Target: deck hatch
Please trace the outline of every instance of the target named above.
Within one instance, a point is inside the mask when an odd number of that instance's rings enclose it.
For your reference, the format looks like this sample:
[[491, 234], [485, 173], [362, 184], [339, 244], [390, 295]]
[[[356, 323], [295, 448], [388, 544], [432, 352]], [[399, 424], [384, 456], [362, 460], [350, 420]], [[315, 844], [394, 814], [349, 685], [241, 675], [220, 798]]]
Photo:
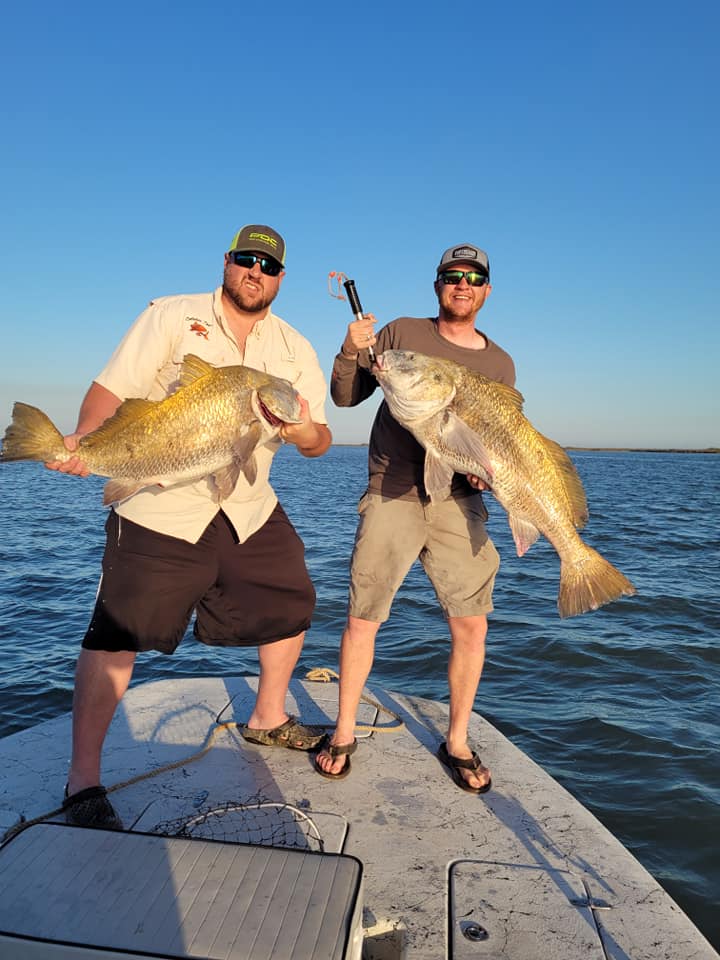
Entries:
[[45, 956], [82, 957], [117, 955], [138, 957], [205, 958], [213, 960], [348, 960], [359, 956], [362, 864], [354, 857], [261, 846], [77, 828], [48, 822], [29, 827], [0, 849], [0, 955], [8, 960]]
[[606, 958], [591, 911], [587, 905], [587, 895], [581, 879], [569, 871], [527, 865], [477, 861], [458, 861], [450, 867], [450, 936], [449, 955], [452, 960], [479, 960], [483, 958], [522, 960], [536, 960], [540, 957], [551, 957], [555, 960], [602, 960]]

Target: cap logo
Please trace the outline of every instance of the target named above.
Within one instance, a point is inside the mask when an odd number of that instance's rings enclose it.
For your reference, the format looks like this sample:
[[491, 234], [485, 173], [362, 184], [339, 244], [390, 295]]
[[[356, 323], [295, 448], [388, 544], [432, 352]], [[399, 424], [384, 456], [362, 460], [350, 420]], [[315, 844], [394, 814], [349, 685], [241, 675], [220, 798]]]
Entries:
[[258, 240], [266, 243], [275, 249], [277, 248], [277, 239], [266, 234], [257, 232], [251, 232], [248, 236], [248, 240]]
[[468, 256], [470, 259], [474, 259], [478, 257], [478, 253], [477, 249], [467, 246], [462, 246], [454, 249], [452, 252], [453, 259], [460, 259]]

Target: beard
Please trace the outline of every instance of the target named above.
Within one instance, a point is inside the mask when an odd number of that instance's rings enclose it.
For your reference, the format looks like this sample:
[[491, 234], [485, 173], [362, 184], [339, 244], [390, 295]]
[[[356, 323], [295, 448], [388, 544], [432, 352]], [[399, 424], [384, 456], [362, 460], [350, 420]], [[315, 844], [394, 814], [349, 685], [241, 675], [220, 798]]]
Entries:
[[[480, 298], [479, 302], [474, 295], [471, 300], [456, 302], [453, 298], [452, 292], [443, 297], [443, 291], [438, 296], [440, 315], [449, 322], [474, 324], [478, 313], [484, 304], [486, 298]], [[455, 288], [451, 287], [444, 288], [449, 291]]]
[[476, 316], [478, 311], [470, 306], [466, 308], [462, 306], [457, 307], [454, 305], [446, 306], [441, 304], [441, 312], [445, 320], [452, 322], [474, 324]]
[[238, 282], [231, 279], [229, 269], [225, 267], [223, 281], [223, 292], [240, 311], [251, 314], [258, 313], [264, 313], [277, 295], [277, 286], [271, 293], [262, 288], [255, 293], [248, 290], [242, 281]]

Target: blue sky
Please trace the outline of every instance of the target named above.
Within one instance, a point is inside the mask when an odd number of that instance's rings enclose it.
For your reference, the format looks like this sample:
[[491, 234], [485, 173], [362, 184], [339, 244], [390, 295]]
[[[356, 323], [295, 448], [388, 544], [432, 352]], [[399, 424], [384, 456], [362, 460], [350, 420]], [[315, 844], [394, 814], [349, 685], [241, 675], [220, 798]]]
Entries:
[[[40, 3], [11, 5], [3, 15], [0, 276], [0, 420], [8, 423], [14, 399], [42, 406], [64, 431], [73, 428], [80, 399], [134, 317], [153, 296], [212, 289], [220, 280], [223, 250], [244, 222], [269, 222], [287, 237], [289, 267], [275, 310], [311, 338], [327, 377], [351, 312], [327, 293], [327, 272], [339, 269], [355, 279], [364, 306], [385, 323], [397, 315], [434, 315], [433, 276], [441, 251], [456, 242], [473, 242], [489, 252], [494, 290], [477, 324], [514, 356], [527, 416], [547, 435], [568, 446], [720, 447], [719, 324], [718, 4], [651, 2], [474, 4], [455, 8], [422, 3], [311, 4], [136, 3]], [[339, 411], [328, 401], [328, 416], [337, 442], [365, 442], [375, 403]]]

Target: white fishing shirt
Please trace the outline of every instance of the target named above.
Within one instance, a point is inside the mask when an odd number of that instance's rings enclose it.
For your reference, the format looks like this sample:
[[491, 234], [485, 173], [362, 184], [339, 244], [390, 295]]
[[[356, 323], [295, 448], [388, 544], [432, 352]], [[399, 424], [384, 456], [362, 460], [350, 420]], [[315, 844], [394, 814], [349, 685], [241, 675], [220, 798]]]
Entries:
[[[216, 366], [243, 364], [288, 380], [308, 403], [313, 421], [327, 424], [325, 410], [326, 382], [313, 347], [306, 338], [269, 309], [248, 335], [243, 355], [223, 315], [220, 287], [212, 293], [172, 296], [153, 300], [135, 321], [95, 381], [123, 400], [134, 397], [161, 401], [177, 388], [180, 368], [185, 354], [194, 354]], [[206, 478], [169, 487], [148, 486], [114, 507], [120, 515], [147, 528], [195, 543], [216, 514], [222, 509], [232, 524], [241, 543], [266, 523], [278, 500], [268, 480], [272, 459], [282, 442], [277, 436], [256, 448], [257, 479], [251, 486], [241, 472], [234, 492], [221, 504], [215, 503], [211, 486]]]

